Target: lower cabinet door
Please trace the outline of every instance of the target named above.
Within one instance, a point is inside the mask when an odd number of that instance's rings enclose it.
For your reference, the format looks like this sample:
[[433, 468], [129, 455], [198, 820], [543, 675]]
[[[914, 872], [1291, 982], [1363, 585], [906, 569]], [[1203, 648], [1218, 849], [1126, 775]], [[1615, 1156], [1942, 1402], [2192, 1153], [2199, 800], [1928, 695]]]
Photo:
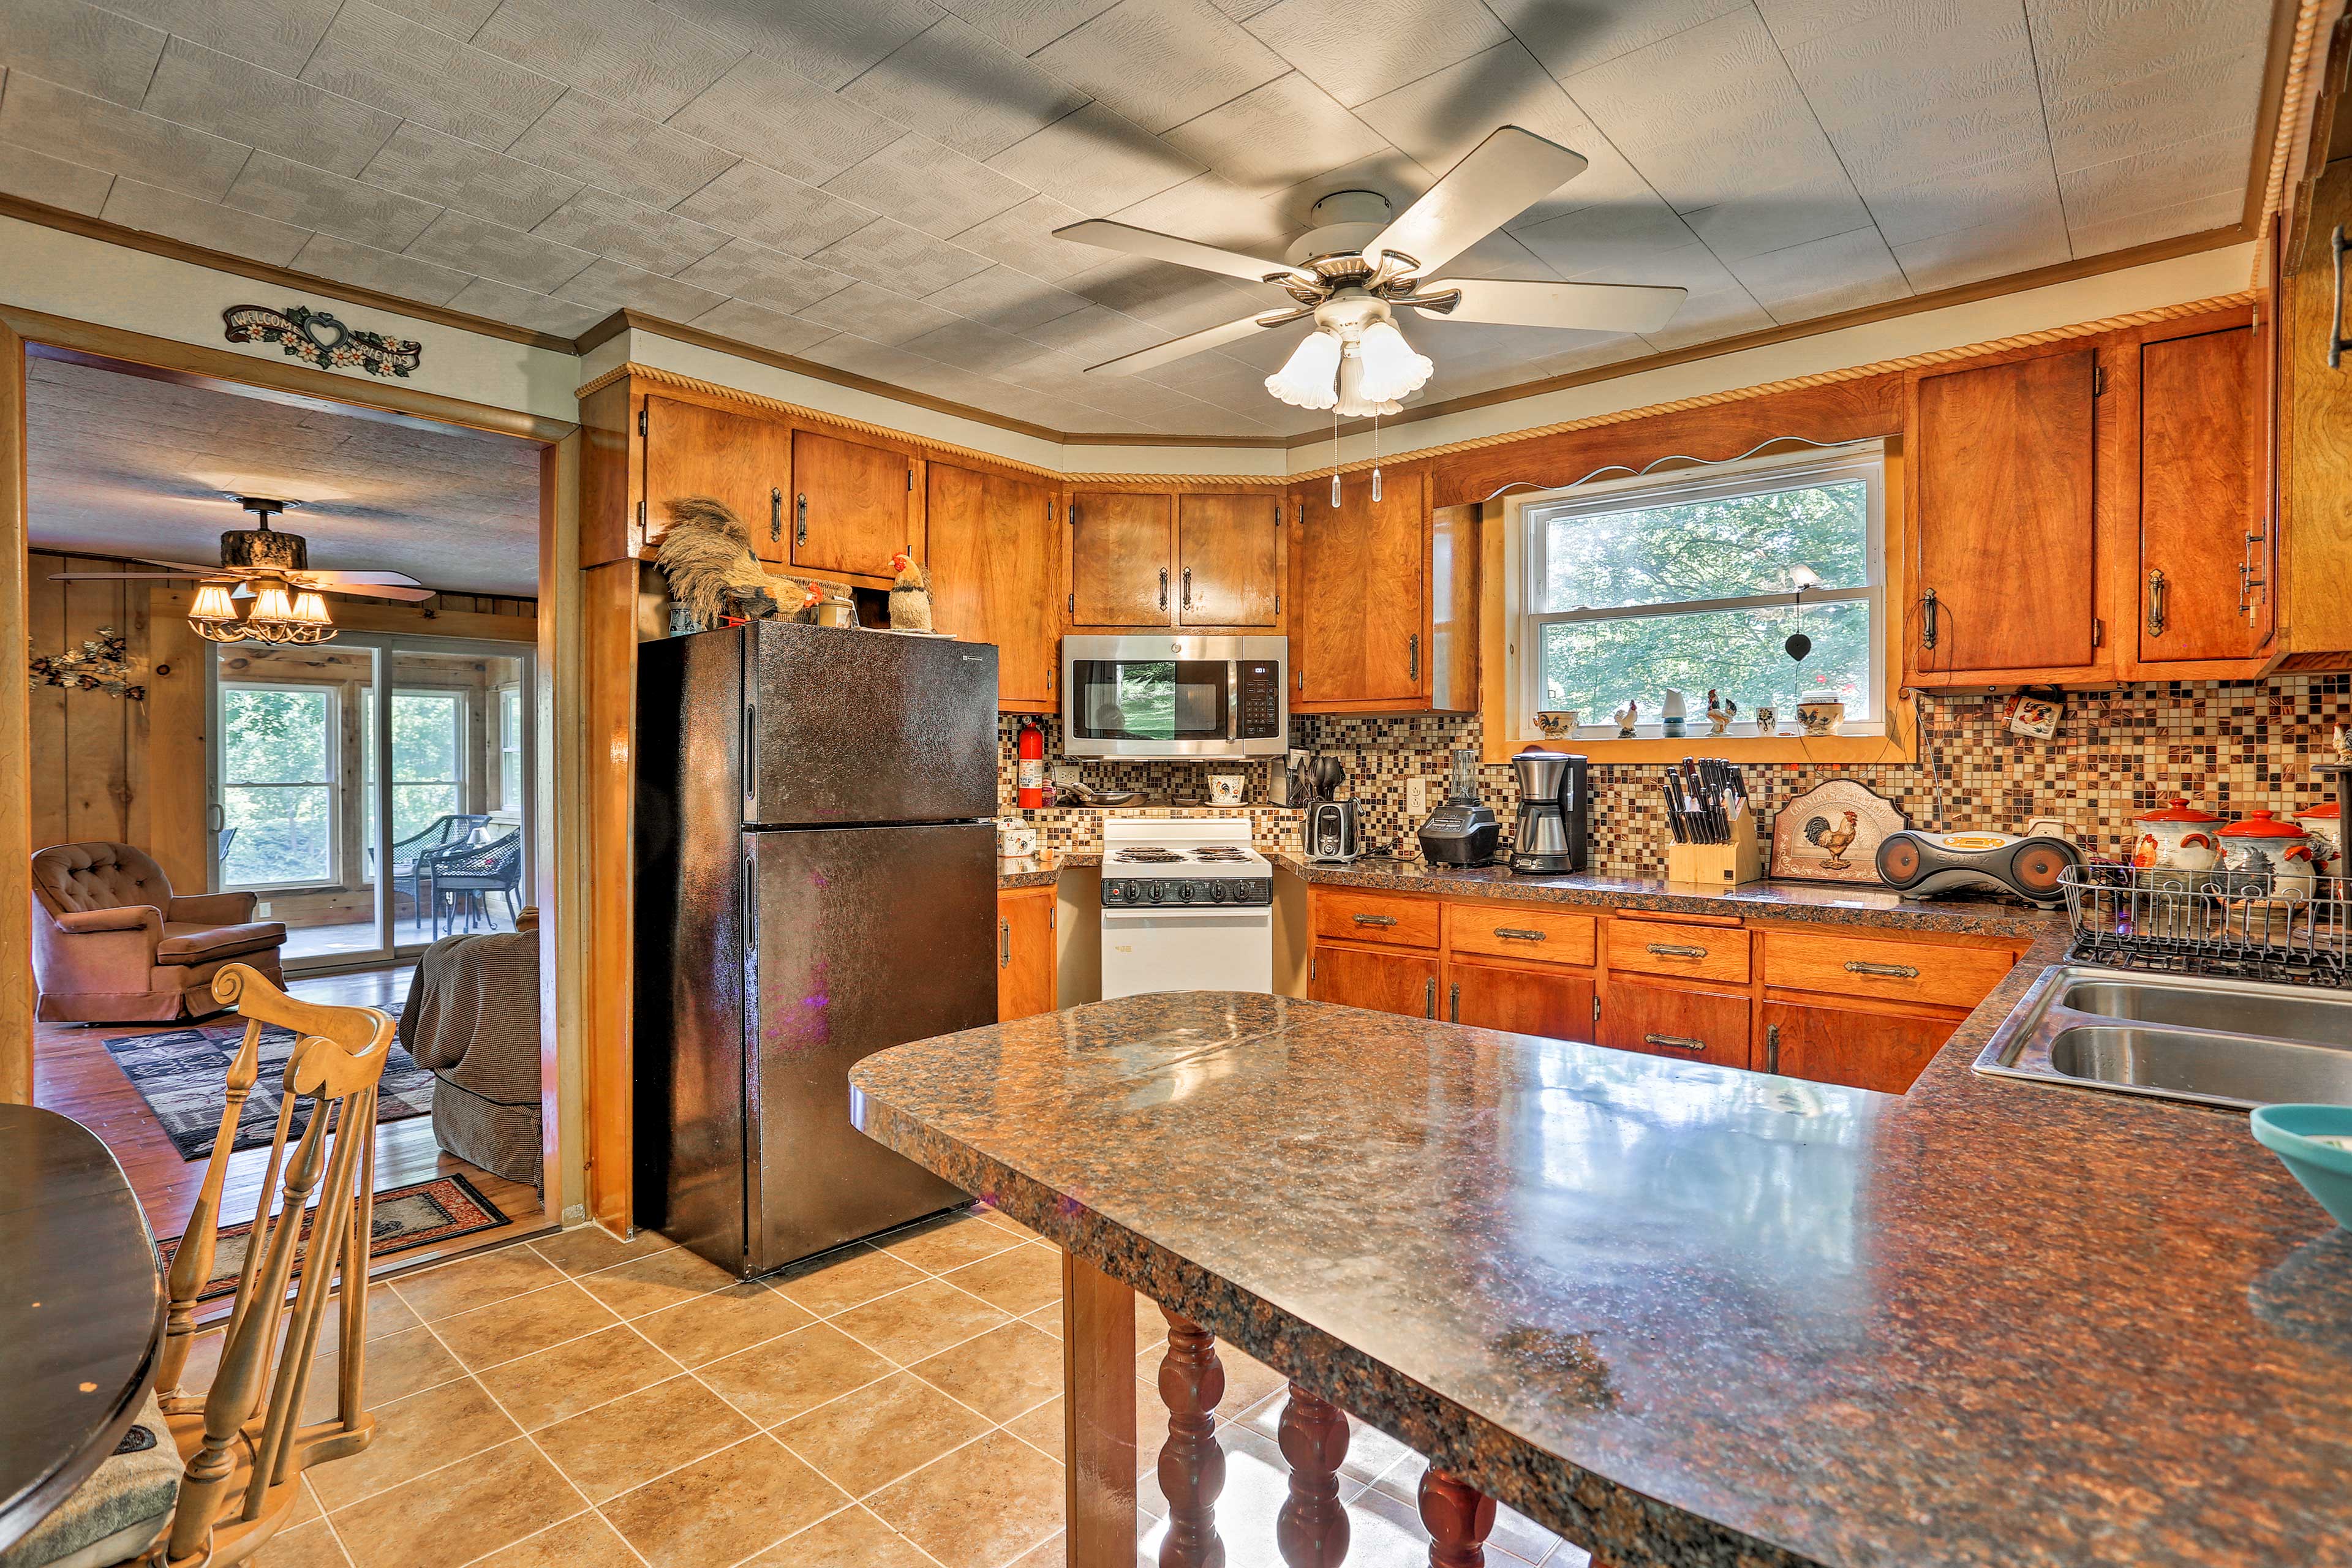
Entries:
[[1416, 1017], [1439, 1017], [1439, 963], [1435, 958], [1318, 945], [1310, 957], [1309, 999]]
[[1054, 1010], [1055, 1004], [1055, 888], [1048, 886], [1000, 891], [998, 898], [998, 1011], [1000, 1023]]
[[1759, 1069], [1791, 1077], [1899, 1094], [1904, 1093], [1956, 1028], [1957, 1021], [1830, 1005], [1767, 1002], [1762, 1010], [1764, 1037], [1757, 1064]]
[[1592, 977], [1564, 973], [1454, 963], [1446, 967], [1444, 1016], [1451, 1021], [1481, 1027], [1586, 1043], [1594, 1039], [1593, 1004], [1596, 987]]
[[1598, 1044], [1669, 1058], [1744, 1068], [1749, 1066], [1748, 1032], [1750, 997], [1746, 992], [1720, 992], [1632, 982], [1612, 975], [1598, 1032]]

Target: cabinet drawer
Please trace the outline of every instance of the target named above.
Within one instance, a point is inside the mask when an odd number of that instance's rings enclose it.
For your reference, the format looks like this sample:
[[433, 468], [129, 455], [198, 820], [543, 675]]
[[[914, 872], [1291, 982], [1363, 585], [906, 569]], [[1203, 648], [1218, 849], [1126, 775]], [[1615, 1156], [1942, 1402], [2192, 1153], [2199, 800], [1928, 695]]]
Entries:
[[1445, 906], [1451, 950], [1455, 952], [1488, 955], [1518, 961], [1590, 965], [1595, 961], [1597, 919], [1591, 915], [1563, 913], [1532, 908], [1482, 900], [1450, 902]]
[[1675, 1059], [1746, 1068], [1748, 1065], [1749, 998], [1745, 994], [1698, 990], [1617, 981], [1611, 985], [1597, 1032], [1600, 1045]]
[[2015, 956], [2007, 950], [1859, 938], [1839, 933], [1772, 931], [1763, 933], [1763, 977], [1769, 986], [1853, 997], [1874, 997], [1937, 1005], [1973, 1008], [2011, 969]]
[[1439, 1016], [1439, 964], [1436, 959], [1417, 954], [1326, 948], [1317, 951], [1310, 959], [1308, 999], [1421, 1018]]
[[1608, 941], [1608, 962], [1612, 970], [1664, 974], [1722, 982], [1743, 983], [1749, 978], [1748, 932], [1743, 928], [1639, 921], [1612, 921]]
[[1440, 906], [1436, 901], [1353, 890], [1318, 888], [1313, 898], [1315, 932], [1318, 938], [1433, 949], [1438, 945]]

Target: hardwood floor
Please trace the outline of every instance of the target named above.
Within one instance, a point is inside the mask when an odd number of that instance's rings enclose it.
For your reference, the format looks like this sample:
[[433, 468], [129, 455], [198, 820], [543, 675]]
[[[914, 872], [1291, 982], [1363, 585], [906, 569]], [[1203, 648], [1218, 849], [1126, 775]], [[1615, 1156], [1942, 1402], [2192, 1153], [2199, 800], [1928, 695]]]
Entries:
[[[181, 1235], [205, 1175], [205, 1162], [184, 1162], [159, 1121], [106, 1050], [105, 1041], [156, 1029], [190, 1027], [186, 1021], [166, 1026], [110, 1026], [39, 1024], [34, 1039], [35, 1103], [75, 1119], [98, 1135], [118, 1159], [146, 1211], [151, 1228], [159, 1240]], [[417, 1117], [378, 1128], [375, 1186], [378, 1193], [452, 1173], [461, 1174], [509, 1217], [505, 1226], [377, 1258], [372, 1272], [381, 1274], [499, 1244], [551, 1227], [534, 1187], [498, 1176], [445, 1152], [435, 1142], [429, 1117]], [[289, 994], [314, 1002], [376, 1006], [397, 1015], [414, 972], [413, 964], [399, 968], [290, 982]], [[269, 1151], [265, 1147], [233, 1153], [223, 1202], [223, 1214], [231, 1224], [249, 1219]]]

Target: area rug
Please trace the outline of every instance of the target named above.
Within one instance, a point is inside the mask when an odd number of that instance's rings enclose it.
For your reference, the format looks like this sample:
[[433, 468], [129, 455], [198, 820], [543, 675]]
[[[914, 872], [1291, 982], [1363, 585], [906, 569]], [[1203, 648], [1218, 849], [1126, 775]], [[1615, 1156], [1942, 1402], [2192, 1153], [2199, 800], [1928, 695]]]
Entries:
[[[109, 1038], [104, 1047], [150, 1107], [185, 1162], [202, 1161], [211, 1153], [226, 1099], [226, 1074], [243, 1040], [244, 1023], [231, 1022]], [[296, 1037], [290, 1030], [264, 1025], [260, 1046], [260, 1074], [242, 1110], [233, 1151], [266, 1146], [273, 1138], [285, 1066]], [[379, 1085], [378, 1122], [385, 1124], [428, 1114], [435, 1079], [394, 1040]], [[308, 1106], [299, 1109], [291, 1129], [298, 1133], [308, 1124]]]
[[[377, 1193], [373, 1212], [371, 1257], [375, 1258], [506, 1225], [509, 1217], [460, 1174], [455, 1174]], [[233, 1293], [245, 1258], [246, 1240], [252, 1229], [250, 1221], [221, 1228], [216, 1245], [212, 1275], [197, 1300], [209, 1300]], [[174, 1237], [158, 1244], [165, 1268], [184, 1237]], [[315, 1209], [305, 1212], [302, 1235], [308, 1239]]]

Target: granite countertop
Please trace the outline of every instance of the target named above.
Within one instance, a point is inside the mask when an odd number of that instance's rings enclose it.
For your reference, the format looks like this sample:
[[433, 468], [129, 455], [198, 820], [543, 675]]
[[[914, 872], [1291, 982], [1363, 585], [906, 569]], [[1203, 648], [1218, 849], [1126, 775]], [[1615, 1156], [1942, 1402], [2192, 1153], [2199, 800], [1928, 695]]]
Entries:
[[2063, 950], [2063, 930], [2045, 921], [2031, 950], [1904, 1097], [1262, 995], [1178, 994], [1123, 998], [881, 1052], [854, 1071], [864, 1128], [1614, 1563], [2009, 1568], [2305, 1564], [2352, 1559], [2352, 1245], [2230, 1113], [1975, 1076], [1967, 1065], [2018, 996]]

